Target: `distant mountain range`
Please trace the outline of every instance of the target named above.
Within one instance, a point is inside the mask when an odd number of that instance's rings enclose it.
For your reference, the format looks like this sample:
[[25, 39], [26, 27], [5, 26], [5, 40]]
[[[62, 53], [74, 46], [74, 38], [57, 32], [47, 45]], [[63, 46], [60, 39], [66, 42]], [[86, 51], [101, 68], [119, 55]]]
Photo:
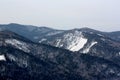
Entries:
[[13, 24], [0, 25], [0, 79], [3, 80], [119, 80], [120, 78], [120, 31], [112, 32], [103, 32], [87, 28], [76, 29], [68, 30], [58, 30], [45, 27], [40, 27], [25, 25], [16, 24], [12, 23]]
[[[31, 40], [34, 41], [38, 42], [45, 37], [54, 36], [52, 35], [62, 34], [63, 33], [73, 31], [71, 30], [58, 30], [46, 27], [40, 27], [28, 25], [24, 25], [12, 23], [10, 24], [8, 24], [0, 25], [0, 30], [9, 30], [25, 37], [26, 37]], [[106, 36], [118, 41], [120, 41], [120, 31], [112, 32], [103, 32], [88, 28], [83, 28], [79, 29], [72, 29], [75, 30], [79, 30], [79, 31], [92, 33], [92, 32], [97, 34], [106, 35]]]

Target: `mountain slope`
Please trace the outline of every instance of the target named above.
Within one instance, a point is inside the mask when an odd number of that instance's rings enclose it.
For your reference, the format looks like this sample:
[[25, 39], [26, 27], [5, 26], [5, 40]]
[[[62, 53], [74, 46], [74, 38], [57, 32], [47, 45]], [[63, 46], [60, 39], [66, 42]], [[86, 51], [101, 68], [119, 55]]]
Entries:
[[[8, 30], [16, 33], [29, 39], [33, 41], [38, 42], [42, 39], [45, 40], [42, 38], [49, 36], [47, 37], [54, 35], [59, 35], [59, 33], [61, 33], [69, 31], [70, 30], [59, 30], [53, 29], [46, 27], [40, 27], [28, 25], [24, 25], [13, 23], [8, 24], [0, 25], [0, 30]], [[88, 28], [84, 28], [78, 29], [76, 27], [76, 30], [81, 30], [83, 32], [93, 33], [100, 34], [107, 36], [112, 39], [116, 40], [120, 42], [120, 37], [119, 39], [120, 33], [119, 31], [113, 32], [103, 32], [96, 30]]]
[[[105, 35], [99, 33], [98, 35], [98, 33], [94, 31], [90, 31], [90, 32], [86, 30], [85, 31], [82, 29], [75, 29], [67, 31], [66, 31], [62, 33], [55, 35], [47, 37], [44, 37], [44, 39], [42, 39], [39, 41], [40, 43], [49, 44], [53, 46], [64, 48], [72, 51], [78, 51], [85, 47], [89, 44], [89, 45], [91, 44], [92, 46], [91, 47], [97, 44], [98, 43], [102, 45], [105, 45], [105, 43], [115, 47], [119, 48], [120, 46], [120, 45], [119, 41], [114, 41], [116, 40], [112, 39]], [[116, 44], [118, 45], [115, 45]]]
[[108, 36], [105, 35], [107, 34], [103, 34], [101, 33], [90, 29], [90, 31], [87, 27], [87, 29], [83, 28], [84, 29], [77, 29], [66, 31], [62, 33], [48, 37], [44, 37], [44, 41], [42, 38], [40, 42], [41, 43], [48, 44], [53, 46], [69, 50], [74, 52], [77, 51], [84, 54], [89, 54], [93, 56], [101, 57], [115, 62], [116, 64], [117, 62], [120, 66], [120, 42], [113, 39]]
[[[120, 64], [120, 48], [119, 31], [117, 32], [103, 32], [92, 29], [87, 28], [75, 29], [63, 31], [59, 30], [52, 29], [45, 27], [38, 27], [25, 25], [15, 24], [11, 23], [13, 24], [4, 25], [0, 25], [0, 28], [3, 30], [8, 30], [12, 31], [29, 39], [35, 42], [50, 45], [52, 46], [61, 48], [69, 50], [74, 52], [77, 51], [80, 53], [87, 54], [91, 54], [89, 55], [100, 57], [113, 61], [118, 64]], [[16, 42], [16, 46], [14, 47], [20, 47], [17, 45], [26, 45], [25, 43], [21, 44], [20, 41], [14, 40], [16, 39], [10, 39], [12, 40], [7, 40], [5, 41], [9, 43]], [[28, 52], [30, 51], [26, 49], [26, 47], [24, 47], [20, 48], [22, 49], [24, 48], [24, 51], [28, 51]], [[30, 48], [32, 50], [33, 48], [34, 47]]]
[[[119, 79], [120, 77], [120, 67], [118, 64], [114, 63], [111, 61], [101, 58], [89, 55], [90, 54], [81, 54], [77, 52], [72, 52], [67, 50], [54, 47], [47, 45], [35, 43], [28, 40], [23, 37], [11, 32], [6, 31], [2, 31], [1, 33], [0, 31], [0, 54], [4, 56], [5, 60], [3, 58], [0, 62], [1, 67], [0, 70], [0, 78], [3, 79], [9, 79], [16, 80], [14, 79], [21, 80], [47, 80], [45, 79], [54, 80], [101, 80], [108, 79], [106, 80]], [[7, 36], [9, 37], [4, 37]]]
[[118, 41], [120, 41], [120, 31], [115, 31], [117, 32], [112, 32], [108, 33], [108, 37], [109, 36], [113, 39], [114, 39]]
[[38, 42], [42, 37], [47, 36], [53, 35], [63, 32], [62, 30], [57, 30], [45, 27], [40, 27], [28, 25], [23, 25], [14, 23], [10, 23], [12, 24], [0, 25], [0, 29], [1, 31], [4, 30], [8, 30], [16, 33], [29, 39], [35, 42]]

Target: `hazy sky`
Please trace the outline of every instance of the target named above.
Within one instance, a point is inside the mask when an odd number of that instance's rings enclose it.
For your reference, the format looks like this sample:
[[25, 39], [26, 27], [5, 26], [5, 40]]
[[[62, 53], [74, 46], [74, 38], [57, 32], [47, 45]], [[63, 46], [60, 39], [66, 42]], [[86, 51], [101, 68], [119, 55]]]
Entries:
[[0, 24], [14, 23], [27, 24], [35, 25], [40, 26], [46, 26], [59, 29], [69, 29], [76, 28], [87, 27], [104, 31], [109, 31], [120, 30], [120, 0], [0, 0]]

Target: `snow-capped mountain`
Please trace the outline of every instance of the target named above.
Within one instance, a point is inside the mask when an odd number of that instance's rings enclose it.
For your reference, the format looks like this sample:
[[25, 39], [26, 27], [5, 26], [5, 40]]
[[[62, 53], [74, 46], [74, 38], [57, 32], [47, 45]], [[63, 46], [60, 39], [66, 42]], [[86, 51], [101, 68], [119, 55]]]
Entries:
[[[4, 25], [0, 25], [0, 29], [3, 30], [9, 30], [14, 32], [31, 40], [35, 42], [41, 43], [57, 47], [65, 49], [67, 49], [74, 52], [75, 51], [79, 51], [86, 54], [86, 53], [91, 52], [91, 53], [95, 53], [97, 52], [97, 56], [98, 54], [98, 52], [101, 52], [99, 56], [103, 55], [102, 56], [106, 53], [118, 54], [120, 52], [118, 48], [119, 48], [120, 44], [120, 40], [119, 38], [120, 36], [119, 31], [115, 32], [103, 32], [87, 28], [76, 29], [68, 30], [57, 30], [45, 27], [39, 27], [27, 25], [23, 25], [11, 23], [12, 24]], [[95, 48], [96, 48], [99, 47], [99, 49], [92, 49]], [[111, 50], [109, 49], [112, 48]], [[101, 50], [99, 50], [100, 48]], [[98, 50], [100, 51], [98, 51], [96, 50]], [[112, 50], [113, 49], [115, 50]], [[108, 52], [105, 52], [106, 51]], [[114, 51], [116, 52], [113, 52]]]
[[[115, 40], [110, 38], [103, 34], [100, 34], [99, 32], [99, 34], [93, 31], [89, 31], [91, 32], [85, 30], [85, 31], [82, 29], [72, 29], [74, 30], [65, 31], [62, 33], [58, 33], [60, 34], [45, 37], [38, 42], [42, 43], [49, 44], [53, 46], [59, 47], [67, 49], [71, 51], [79, 51], [83, 48], [87, 46], [88, 47], [90, 47], [88, 48], [95, 46], [93, 45], [101, 44], [101, 42], [105, 42], [109, 44], [109, 41], [112, 45], [112, 42], [117, 43], [118, 43], [117, 47], [119, 47], [119, 41], [115, 41]], [[86, 45], [90, 44], [89, 45], [89, 46]]]
[[[120, 68], [119, 64], [115, 63], [114, 62], [100, 57], [92, 56], [88, 54], [82, 54], [78, 52], [74, 52], [67, 50], [55, 47], [48, 45], [43, 44], [35, 43], [27, 39], [12, 32], [8, 31], [1, 31], [0, 34], [0, 79], [5, 80], [48, 80], [111, 80], [118, 80], [120, 77]], [[85, 40], [82, 42], [88, 42], [88, 41], [84, 35], [84, 34], [79, 33], [81, 34], [76, 35], [82, 37], [80, 40]], [[92, 46], [99, 43], [93, 42], [92, 45]]]
[[71, 31], [67, 31], [63, 33], [60, 33], [60, 34], [47, 37], [44, 37], [44, 40], [42, 39], [39, 41], [40, 43], [49, 44], [53, 46], [62, 48], [67, 49], [71, 51], [78, 51], [83, 48], [88, 41], [88, 39], [84, 36], [83, 32], [76, 30], [69, 30]]
[[73, 32], [68, 32], [67, 34], [66, 31], [64, 35], [62, 32], [60, 36], [60, 34], [56, 36], [57, 35], [53, 36], [45, 37], [43, 41], [43, 39], [39, 42], [44, 43], [46, 43], [56, 47], [60, 47], [73, 51], [78, 51], [87, 43], [87, 39], [83, 36], [82, 32], [76, 31], [71, 31]]
[[[31, 40], [35, 42], [44, 44], [49, 45], [60, 48], [69, 50], [73, 52], [77, 52], [85, 54], [89, 54], [93, 56], [101, 57], [109, 60], [116, 61], [114, 62], [120, 64], [120, 58], [119, 60], [120, 54], [120, 42], [119, 35], [120, 37], [119, 31], [115, 32], [103, 32], [88, 28], [75, 29], [69, 30], [57, 30], [45, 27], [39, 27], [27, 25], [14, 24], [12, 23], [13, 24], [4, 25], [0, 25], [0, 29], [3, 30], [9, 30], [14, 32]], [[21, 45], [25, 45], [27, 44], [23, 44], [19, 43], [22, 41], [17, 41], [13, 39], [14, 40], [9, 41], [8, 39], [7, 41], [9, 44], [13, 42], [17, 42], [15, 46], [18, 47]], [[24, 50], [29, 52], [29, 50], [25, 49], [27, 47], [19, 47], [22, 49], [24, 48]]]
[[67, 31], [64, 32], [59, 34], [47, 37], [44, 37], [44, 41], [43, 39], [39, 42], [42, 43], [50, 45], [61, 48], [69, 50], [73, 52], [77, 52], [75, 51], [85, 54], [89, 54], [93, 56], [96, 56], [104, 58], [109, 60], [114, 61], [120, 65], [120, 42], [111, 38], [104, 33], [90, 29], [86, 28], [87, 29], [84, 28], [80, 29], [75, 29]]

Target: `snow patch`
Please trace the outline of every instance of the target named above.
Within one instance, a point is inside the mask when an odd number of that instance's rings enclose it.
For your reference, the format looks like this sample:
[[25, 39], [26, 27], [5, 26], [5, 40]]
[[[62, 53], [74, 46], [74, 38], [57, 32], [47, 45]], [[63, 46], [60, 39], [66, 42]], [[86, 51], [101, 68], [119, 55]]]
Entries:
[[100, 39], [103, 41], [105, 41], [105, 39], [103, 38]]
[[70, 33], [66, 35], [65, 34], [66, 40], [68, 37], [68, 42], [69, 46], [66, 48], [69, 49], [69, 50], [75, 52], [73, 51], [78, 51], [83, 48], [86, 43], [87, 43], [87, 39], [83, 37], [85, 36], [82, 35], [82, 32], [78, 31], [75, 31], [75, 33]]
[[102, 34], [98, 34], [96, 35], [103, 36]]
[[7, 54], [8, 58], [12, 61], [16, 61], [15, 55], [14, 57], [12, 54]]
[[93, 32], [90, 32], [90, 34], [93, 34]]
[[83, 48], [86, 43], [87, 43], [87, 39], [80, 37], [81, 38], [77, 38], [76, 42], [71, 45], [73, 47], [68, 48], [72, 51], [78, 51], [82, 48]]
[[19, 66], [23, 67], [27, 67], [28, 66], [27, 59], [24, 57], [17, 57], [11, 54], [7, 54], [8, 58], [12, 61], [15, 61]]
[[44, 38], [40, 40], [39, 43], [40, 43], [47, 40], [47, 39]]
[[[59, 47], [59, 45], [61, 41], [61, 39], [57, 39], [57, 42], [56, 47]], [[62, 45], [62, 44], [61, 43], [61, 45]]]
[[86, 44], [88, 40], [85, 38], [84, 37], [82, 33], [82, 32], [75, 30], [77, 31], [66, 33], [68, 34], [64, 34], [64, 35], [61, 39], [61, 37], [56, 39], [55, 42], [56, 45], [54, 46], [59, 47], [63, 47], [64, 45], [65, 49], [67, 49], [74, 52], [74, 51], [78, 51], [82, 48], [83, 48], [85, 44]]
[[45, 36], [50, 36], [62, 33], [64, 31], [57, 31], [49, 33]]
[[23, 50], [25, 52], [29, 52], [31, 51], [27, 48], [30, 47], [25, 43], [21, 41], [14, 39], [7, 39], [4, 41], [8, 44], [10, 44], [21, 50]]
[[0, 61], [6, 61], [6, 59], [4, 55], [0, 55]]
[[120, 51], [118, 54], [120, 55]]
[[84, 49], [82, 53], [88, 53], [89, 52], [91, 47], [92, 47], [96, 44], [97, 44], [96, 40], [95, 42], [92, 42], [90, 46], [89, 46], [85, 49]]
[[109, 71], [110, 73], [114, 73], [116, 72], [112, 69], [110, 69]]

